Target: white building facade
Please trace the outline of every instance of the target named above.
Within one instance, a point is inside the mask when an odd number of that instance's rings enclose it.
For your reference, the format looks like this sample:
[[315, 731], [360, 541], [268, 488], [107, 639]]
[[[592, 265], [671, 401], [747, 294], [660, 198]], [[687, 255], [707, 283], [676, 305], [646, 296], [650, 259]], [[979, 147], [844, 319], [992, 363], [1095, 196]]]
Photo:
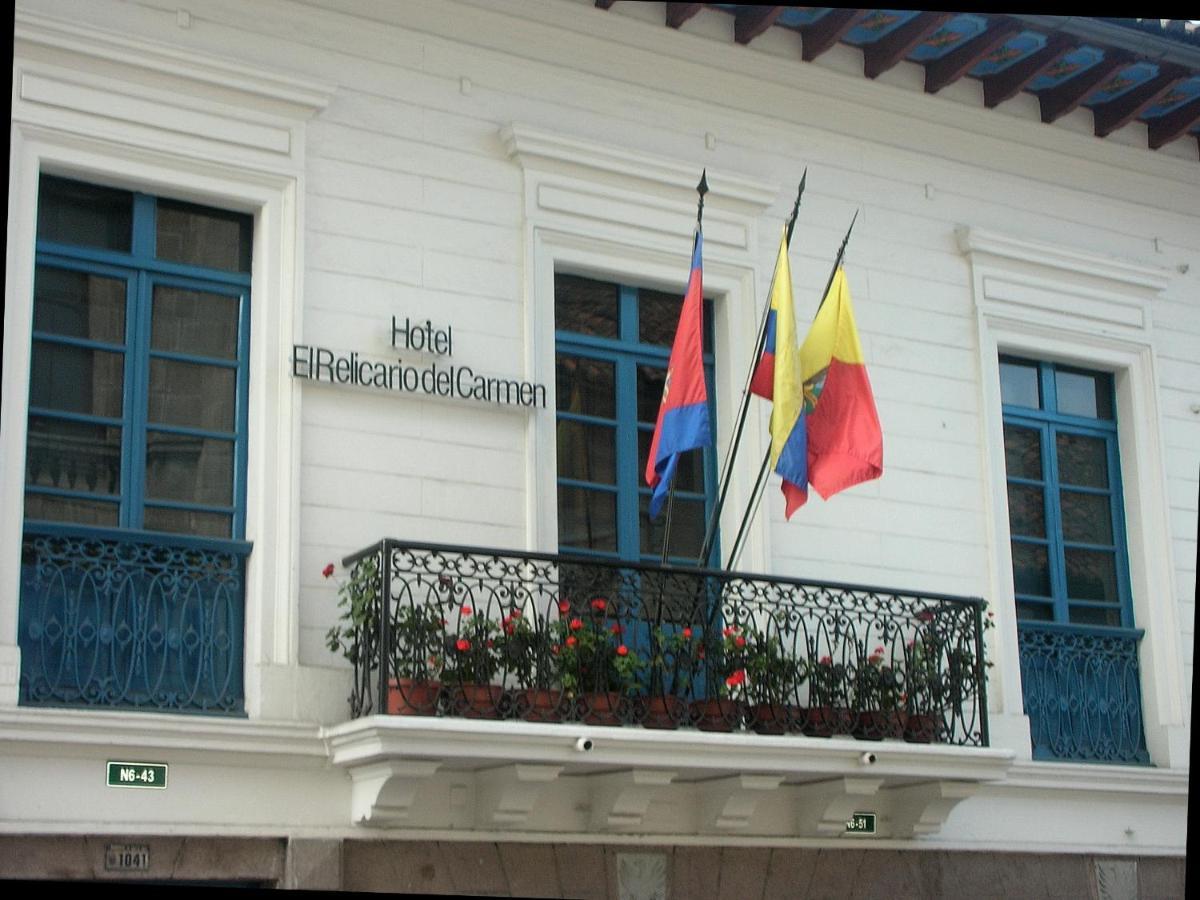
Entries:
[[[810, 63], [782, 15], [740, 42], [736, 15], [715, 5], [456, 0], [441, 3], [23, 0], [15, 12], [0, 466], [0, 873], [15, 878], [157, 878], [342, 889], [549, 896], [1063, 895], [1182, 896], [1187, 810], [1200, 436], [1200, 191], [1195, 132], [1149, 150], [1160, 124], [1136, 120], [1097, 139], [1099, 113], [1079, 104], [1047, 125], [1029, 91], [986, 109], [981, 78], [960, 78], [931, 94], [919, 54], [864, 79], [861, 46], [837, 41]], [[761, 575], [754, 598], [844, 588], [870, 636], [887, 635], [887, 665], [910, 672], [924, 609], [970, 609], [960, 639], [986, 648], [986, 693], [956, 704], [939, 739], [670, 728], [470, 716], [452, 704], [433, 716], [382, 715], [377, 670], [361, 676], [327, 642], [351, 556], [369, 548], [397, 574], [424, 544], [489, 550], [519, 572], [559, 553], [652, 568], [663, 536], [646, 524], [638, 480], [674, 321], [687, 276], [702, 169], [708, 379], [716, 446], [679, 486], [676, 558], [693, 554], [733, 430], [784, 225], [807, 169], [790, 255], [799, 333], [804, 336], [851, 218], [845, 266], [884, 439], [884, 475], [785, 517], [773, 475], [736, 568]], [[754, 492], [771, 406], [754, 398], [720, 520], [718, 569]], [[829, 616], [819, 638], [801, 639], [809, 702], [820, 656], [844, 645]], [[1200, 49], [1180, 43], [1183, 67], [1174, 89], [1190, 91]], [[557, 562], [537, 601], [562, 601], [567, 576]], [[146, 789], [121, 783], [124, 767], [167, 782]], [[1170, 40], [1132, 32], [1150, 57]], [[871, 835], [846, 827], [860, 813], [875, 817]], [[492, 596], [487, 615], [521, 607]]]

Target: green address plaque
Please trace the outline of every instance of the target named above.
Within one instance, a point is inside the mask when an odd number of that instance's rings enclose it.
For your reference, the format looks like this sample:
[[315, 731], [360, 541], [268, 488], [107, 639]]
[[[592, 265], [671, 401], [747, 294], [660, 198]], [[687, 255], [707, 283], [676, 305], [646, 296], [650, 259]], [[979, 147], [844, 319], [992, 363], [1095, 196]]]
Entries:
[[107, 787], [126, 787], [160, 789], [165, 789], [167, 785], [168, 766], [166, 764], [142, 762], [107, 761]]
[[855, 812], [846, 824], [846, 833], [851, 834], [872, 835], [876, 834], [876, 821], [877, 817], [875, 813], [867, 812]]

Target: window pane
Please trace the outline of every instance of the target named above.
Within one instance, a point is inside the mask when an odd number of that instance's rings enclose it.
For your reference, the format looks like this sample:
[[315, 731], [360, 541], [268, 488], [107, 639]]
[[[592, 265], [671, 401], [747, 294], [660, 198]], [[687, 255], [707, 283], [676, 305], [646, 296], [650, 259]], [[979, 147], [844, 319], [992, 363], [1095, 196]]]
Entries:
[[240, 301], [238, 297], [191, 290], [164, 285], [155, 285], [152, 318], [151, 345], [153, 349], [226, 359], [236, 359], [238, 347], [238, 318]]
[[1060, 483], [1087, 487], [1104, 488], [1109, 487], [1107, 451], [1106, 441], [1102, 438], [1059, 432], [1056, 437], [1058, 464], [1058, 475]]
[[1017, 617], [1021, 620], [1048, 621], [1053, 621], [1053, 608], [1049, 604], [1026, 601], [1020, 601], [1016, 602]]
[[231, 505], [233, 501], [233, 481], [234, 445], [231, 441], [152, 431], [147, 432], [145, 489], [147, 498], [211, 505]]
[[227, 514], [192, 511], [146, 506], [143, 527], [148, 530], [213, 537], [229, 537], [232, 529], [232, 517]]
[[148, 418], [151, 423], [173, 425], [228, 432], [234, 432], [236, 374], [234, 369], [153, 358], [150, 361], [150, 387]]
[[1116, 608], [1072, 606], [1069, 611], [1069, 618], [1071, 623], [1112, 627], [1121, 627], [1121, 611]]
[[[687, 558], [694, 561], [698, 556], [702, 547], [706, 523], [703, 500], [684, 500], [677, 495], [673, 502], [669, 555]], [[666, 519], [667, 503], [663, 505], [656, 520], [651, 523], [648, 519], [650, 494], [643, 494], [640, 499], [640, 513], [639, 520], [642, 524], [640, 547], [643, 554], [653, 554], [661, 556]]]
[[1008, 477], [1042, 480], [1042, 471], [1040, 433], [1034, 429], [1015, 426], [1005, 423], [1004, 428], [1005, 456]]
[[116, 344], [125, 343], [125, 306], [126, 284], [124, 280], [89, 273], [39, 265], [35, 276], [33, 329], [37, 331]]
[[612, 419], [616, 417], [614, 363], [559, 354], [557, 358], [556, 379], [556, 396], [557, 408], [564, 411]]
[[573, 275], [555, 274], [555, 329], [617, 339], [619, 335], [619, 285]]
[[1060, 496], [1063, 536], [1065, 540], [1086, 543], [1112, 545], [1113, 535], [1109, 495], [1086, 494], [1072, 491], [1062, 490]]
[[[704, 456], [702, 451], [691, 451], [681, 454], [676, 470], [675, 487], [677, 492], [704, 492], [704, 475], [703, 466]], [[639, 485], [643, 484], [650, 446], [653, 434], [652, 430], [639, 430], [639, 450], [638, 461]]]
[[612, 552], [616, 552], [616, 495], [610, 492], [558, 486], [558, 516], [559, 546], [565, 548], [581, 548]]
[[26, 462], [26, 484], [103, 494], [116, 494], [120, 493], [121, 449], [121, 428], [65, 421], [47, 417], [30, 416], [28, 427]]
[[1109, 420], [1113, 419], [1111, 398], [1112, 394], [1110, 376], [1104, 373], [1090, 373], [1059, 369], [1055, 373], [1055, 380], [1058, 412], [1062, 414], [1104, 419]]
[[50, 175], [42, 175], [39, 183], [37, 239], [125, 252], [130, 251], [132, 228], [132, 192], [92, 185]]
[[666, 377], [666, 369], [654, 366], [640, 365], [637, 368], [637, 394], [638, 406], [637, 417], [639, 422], [653, 424], [657, 421], [658, 412], [661, 405], [663, 388]]
[[612, 485], [616, 484], [615, 441], [615, 427], [591, 425], [561, 418], [557, 423], [557, 441], [558, 473], [560, 477]]
[[1070, 599], [1092, 600], [1116, 603], [1118, 599], [1115, 559], [1112, 552], [1066, 548], [1065, 552], [1067, 579], [1067, 594]]
[[[665, 292], [643, 288], [638, 291], [639, 307], [639, 342], [668, 348], [673, 344], [682, 308], [684, 296], [682, 292]], [[705, 297], [703, 304], [702, 350], [707, 354], [713, 351], [712, 329], [713, 301]]]
[[252, 216], [192, 204], [160, 199], [157, 204], [156, 256], [163, 260], [249, 274], [251, 266]]
[[1040, 389], [1036, 364], [1018, 362], [1003, 358], [1000, 363], [1000, 376], [1002, 400], [1003, 404], [1041, 409]]
[[1020, 594], [1050, 597], [1050, 580], [1046, 546], [1013, 541], [1012, 548], [1015, 593]]
[[119, 524], [119, 507], [117, 503], [75, 498], [69, 498], [28, 492], [25, 499], [25, 518], [29, 520], [67, 522], [89, 525], [115, 527]]
[[31, 347], [30, 392], [30, 406], [56, 410], [115, 418], [122, 416], [124, 354], [35, 340]]
[[1015, 535], [1035, 537], [1045, 537], [1044, 497], [1042, 487], [1008, 484], [1008, 496], [1011, 531]]

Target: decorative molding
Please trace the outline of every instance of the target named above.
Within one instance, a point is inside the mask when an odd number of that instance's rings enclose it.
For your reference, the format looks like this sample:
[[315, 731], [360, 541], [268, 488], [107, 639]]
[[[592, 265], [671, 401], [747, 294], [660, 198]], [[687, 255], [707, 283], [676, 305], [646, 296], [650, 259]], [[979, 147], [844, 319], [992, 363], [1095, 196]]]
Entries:
[[477, 793], [476, 820], [480, 827], [519, 827], [527, 821], [531, 812], [550, 784], [556, 780], [564, 767], [560, 765], [540, 765], [524, 763], [515, 763], [511, 765], [480, 771], [477, 782]]
[[1117, 282], [1157, 293], [1165, 289], [1170, 283], [1171, 277], [1168, 271], [1106, 256], [1006, 235], [998, 232], [961, 225], [956, 231], [959, 248], [967, 255], [984, 254], [1012, 261], [1031, 263]]
[[[683, 165], [673, 159], [623, 149], [610, 143], [600, 143], [563, 135], [521, 124], [514, 123], [501, 129], [500, 138], [508, 154], [526, 169], [546, 168], [548, 164], [557, 168], [589, 170], [645, 180], [692, 195], [699, 180], [694, 165]], [[780, 190], [775, 184], [710, 168], [708, 172], [709, 193], [705, 201], [732, 202], [750, 207], [744, 214], [755, 216], [775, 202]]]
[[839, 836], [846, 834], [846, 824], [855, 811], [859, 811], [865, 802], [873, 800], [885, 782], [885, 778], [844, 777], [838, 779], [801, 785], [796, 792], [799, 831], [802, 835], [823, 836]]
[[701, 829], [723, 831], [747, 829], [760, 801], [767, 795], [777, 790], [783, 782], [784, 775], [760, 775], [740, 774], [707, 782], [700, 787], [703, 793], [700, 817]]
[[408, 823], [419, 789], [429, 781], [442, 763], [438, 761], [395, 759], [351, 770], [352, 781], [351, 818], [352, 823], [376, 826], [390, 826]]
[[938, 781], [929, 783], [894, 788], [887, 791], [892, 811], [892, 836], [901, 838], [911, 836], [918, 837], [938, 833], [955, 807], [978, 791], [978, 784], [948, 781]]
[[642, 768], [636, 768], [627, 771], [588, 776], [589, 781], [594, 783], [591, 799], [591, 817], [593, 830], [602, 832], [613, 829], [634, 828], [642, 826], [645, 815], [655, 795], [655, 789], [669, 784], [678, 776], [676, 771]]
[[14, 22], [14, 55], [21, 56], [21, 43], [68, 52], [76, 62], [89, 58], [145, 70], [160, 76], [193, 81], [198, 85], [238, 92], [259, 103], [267, 102], [295, 106], [300, 117], [307, 118], [326, 107], [336, 87], [312, 79], [252, 66], [169, 45], [76, 25], [18, 9]]

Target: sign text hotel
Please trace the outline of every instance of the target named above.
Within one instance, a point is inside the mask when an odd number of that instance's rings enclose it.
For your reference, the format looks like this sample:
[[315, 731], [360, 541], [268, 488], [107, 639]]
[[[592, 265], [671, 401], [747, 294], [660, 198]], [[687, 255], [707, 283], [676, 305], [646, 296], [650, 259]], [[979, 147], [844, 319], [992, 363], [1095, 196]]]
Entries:
[[[468, 366], [432, 362], [427, 365], [406, 364], [399, 356], [393, 363], [364, 358], [355, 350], [347, 354], [312, 345], [297, 344], [293, 346], [292, 373], [294, 377], [339, 384], [361, 386], [396, 392], [474, 400], [502, 405], [546, 408], [546, 389], [544, 385], [525, 381], [478, 374]], [[431, 321], [413, 322], [406, 318], [401, 322], [393, 316], [391, 320], [391, 346], [398, 350], [426, 353], [449, 358], [453, 352], [452, 327], [436, 328]]]

